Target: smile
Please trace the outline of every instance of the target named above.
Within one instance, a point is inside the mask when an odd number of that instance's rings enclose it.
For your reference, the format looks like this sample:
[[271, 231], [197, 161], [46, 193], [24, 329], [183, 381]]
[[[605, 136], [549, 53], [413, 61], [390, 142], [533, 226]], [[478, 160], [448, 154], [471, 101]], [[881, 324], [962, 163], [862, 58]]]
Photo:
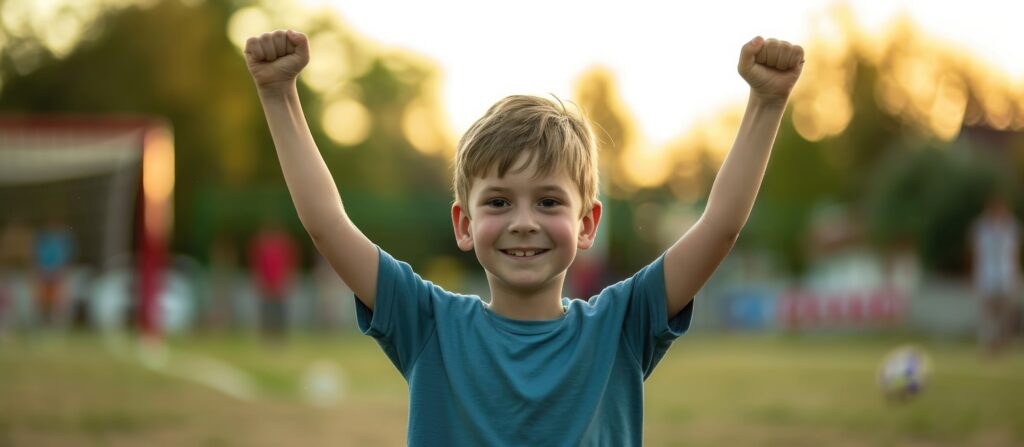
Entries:
[[499, 250], [508, 256], [519, 259], [527, 259], [534, 258], [550, 250], [547, 249], [509, 249], [505, 250]]

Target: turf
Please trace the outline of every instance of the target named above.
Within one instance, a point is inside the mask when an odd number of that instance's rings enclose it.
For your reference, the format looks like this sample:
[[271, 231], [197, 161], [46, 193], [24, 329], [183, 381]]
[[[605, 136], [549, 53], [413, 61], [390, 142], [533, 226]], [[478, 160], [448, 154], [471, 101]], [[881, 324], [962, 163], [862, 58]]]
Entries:
[[[286, 344], [270, 345], [254, 337], [212, 335], [170, 340], [163, 350], [142, 349], [135, 341], [91, 335], [36, 335], [0, 338], [0, 446], [137, 446], [403, 445], [407, 420], [406, 385], [372, 340], [359, 336], [292, 336]], [[910, 337], [691, 335], [679, 340], [646, 383], [646, 445], [727, 446], [739, 445], [778, 446], [1024, 446], [1024, 352], [1019, 348], [999, 360], [981, 358], [971, 343], [917, 339]], [[878, 362], [889, 349], [909, 341], [924, 347], [931, 355], [935, 369], [923, 394], [902, 404], [883, 400], [875, 381]], [[308, 382], [303, 379], [311, 365], [328, 360], [340, 368], [340, 397], [335, 406], [313, 405], [304, 398]], [[232, 392], [221, 385], [241, 377], [247, 385]], [[196, 369], [220, 380], [196, 380]]]

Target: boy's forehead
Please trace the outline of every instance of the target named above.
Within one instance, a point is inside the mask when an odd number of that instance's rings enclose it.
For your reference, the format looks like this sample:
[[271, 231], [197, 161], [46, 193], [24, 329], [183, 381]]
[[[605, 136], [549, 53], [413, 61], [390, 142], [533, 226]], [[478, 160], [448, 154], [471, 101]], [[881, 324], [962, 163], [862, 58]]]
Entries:
[[545, 189], [564, 188], [574, 185], [567, 173], [554, 171], [549, 173], [539, 175], [535, 172], [508, 172], [503, 176], [498, 176], [496, 172], [491, 172], [484, 176], [478, 176], [473, 180], [473, 189], [492, 188], [515, 188], [528, 187], [532, 189], [542, 188]]
[[524, 169], [520, 166], [518, 170], [514, 168], [506, 172], [504, 176], [499, 176], [497, 168], [493, 167], [489, 169], [481, 176], [476, 176], [473, 180], [471, 189], [477, 191], [502, 191], [526, 189], [533, 191], [559, 191], [568, 193], [576, 189], [568, 173], [561, 169], [554, 169], [549, 172], [543, 173], [533, 166]]

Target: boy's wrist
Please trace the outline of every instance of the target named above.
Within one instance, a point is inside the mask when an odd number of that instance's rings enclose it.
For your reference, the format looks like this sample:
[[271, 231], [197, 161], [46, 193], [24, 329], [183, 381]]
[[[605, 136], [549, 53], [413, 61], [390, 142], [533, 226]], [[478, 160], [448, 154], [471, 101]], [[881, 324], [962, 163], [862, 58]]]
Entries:
[[752, 106], [771, 109], [776, 108], [784, 109], [788, 103], [789, 95], [782, 96], [772, 95], [765, 95], [757, 92], [751, 89], [748, 101]]
[[294, 78], [292, 80], [259, 86], [257, 86], [257, 91], [261, 100], [275, 100], [284, 98], [288, 96], [293, 92], [296, 91], [296, 82]]

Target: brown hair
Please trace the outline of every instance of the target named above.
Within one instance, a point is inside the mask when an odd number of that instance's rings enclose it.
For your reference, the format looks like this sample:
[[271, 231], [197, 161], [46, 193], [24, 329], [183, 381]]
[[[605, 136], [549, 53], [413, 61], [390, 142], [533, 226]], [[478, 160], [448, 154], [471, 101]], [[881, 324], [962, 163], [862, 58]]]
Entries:
[[504, 176], [523, 153], [527, 158], [524, 166], [536, 165], [538, 176], [546, 175], [557, 169], [564, 169], [579, 189], [583, 204], [582, 212], [589, 210], [596, 200], [598, 189], [597, 149], [593, 132], [582, 113], [568, 110], [563, 103], [535, 96], [515, 95], [500, 100], [472, 125], [459, 141], [454, 162], [454, 190], [456, 202], [462, 204], [468, 215], [467, 201], [474, 176], [482, 176], [495, 166], [499, 177]]

